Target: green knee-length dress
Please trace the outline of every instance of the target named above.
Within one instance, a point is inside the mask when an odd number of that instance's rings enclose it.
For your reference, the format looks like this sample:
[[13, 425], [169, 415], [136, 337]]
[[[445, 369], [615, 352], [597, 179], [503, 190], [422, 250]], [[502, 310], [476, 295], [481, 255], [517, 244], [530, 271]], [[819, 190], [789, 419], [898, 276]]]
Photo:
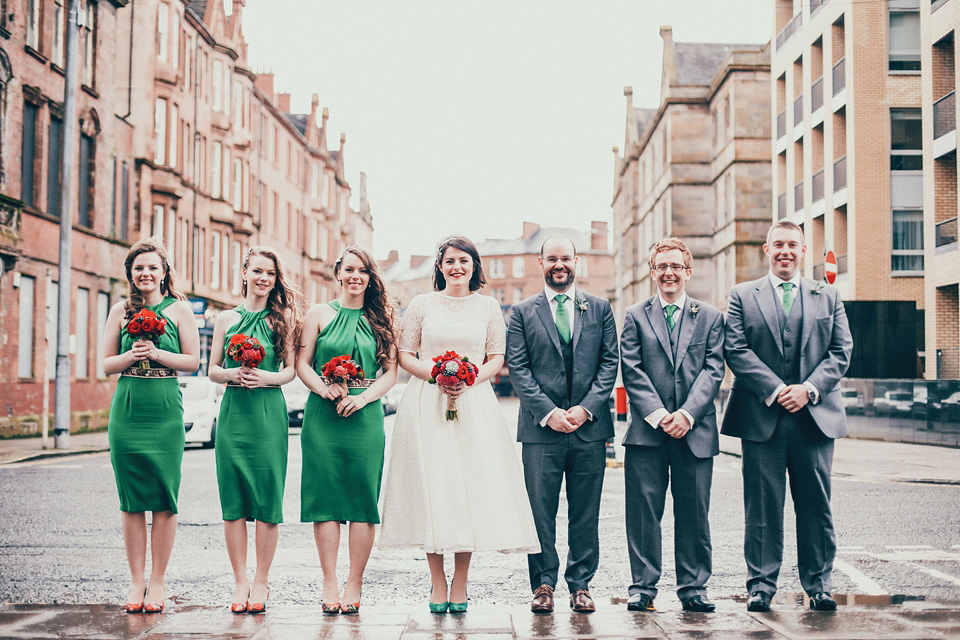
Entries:
[[[122, 512], [169, 511], [178, 513], [178, 496], [181, 479], [181, 465], [185, 439], [182, 398], [177, 377], [149, 378], [121, 375], [111, 405], [108, 429], [111, 462], [113, 466]], [[157, 348], [174, 353], [180, 353], [179, 335], [176, 324], [168, 318], [165, 332], [159, 339]], [[165, 317], [163, 311], [176, 300], [167, 296], [159, 305], [143, 307]], [[124, 328], [121, 332], [121, 353], [131, 350], [134, 340]], [[151, 367], [163, 367], [157, 363], [151, 362]]]
[[[228, 385], [221, 402], [215, 447], [218, 485], [223, 519], [228, 521], [242, 519], [282, 523], [282, 505], [286, 476], [288, 445], [288, 415], [282, 391], [278, 386], [250, 389]], [[280, 362], [274, 346], [273, 331], [265, 321], [270, 309], [249, 313], [242, 305], [234, 309], [241, 315], [240, 321], [225, 332], [223, 368], [235, 368], [241, 365], [225, 354], [232, 336], [239, 333], [257, 338], [266, 353], [258, 368], [277, 373]]]
[[[301, 435], [302, 460], [301, 497], [301, 522], [343, 521], [379, 523], [378, 502], [383, 468], [385, 443], [383, 410], [379, 398], [348, 417], [342, 417], [336, 413], [336, 403], [311, 393], [306, 404]], [[375, 336], [361, 309], [342, 308], [337, 300], [330, 303], [338, 315], [318, 334], [313, 368], [321, 374], [324, 365], [333, 357], [349, 354], [363, 369], [368, 378], [373, 377], [377, 369]], [[350, 388], [350, 395], [362, 394], [363, 388]]]

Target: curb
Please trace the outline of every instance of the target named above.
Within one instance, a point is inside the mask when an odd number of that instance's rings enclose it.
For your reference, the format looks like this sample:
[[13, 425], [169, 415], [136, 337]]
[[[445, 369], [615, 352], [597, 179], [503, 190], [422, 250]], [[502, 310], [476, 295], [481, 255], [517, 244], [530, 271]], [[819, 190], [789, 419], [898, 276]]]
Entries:
[[47, 450], [5, 459], [0, 459], [0, 466], [38, 460], [62, 457], [69, 457], [78, 455], [102, 453], [109, 451], [109, 447], [97, 447], [99, 448], [75, 449], [71, 449], [55, 451]]

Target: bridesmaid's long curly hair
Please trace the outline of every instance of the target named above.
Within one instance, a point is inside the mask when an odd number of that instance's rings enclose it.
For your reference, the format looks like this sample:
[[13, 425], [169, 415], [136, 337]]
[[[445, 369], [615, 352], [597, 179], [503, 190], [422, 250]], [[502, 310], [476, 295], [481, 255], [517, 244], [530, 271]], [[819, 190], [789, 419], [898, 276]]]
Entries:
[[140, 255], [152, 252], [156, 253], [162, 262], [163, 274], [160, 283], [160, 291], [165, 296], [170, 296], [182, 301], [186, 297], [176, 289], [176, 272], [170, 265], [162, 238], [154, 236], [137, 242], [130, 249], [124, 261], [125, 272], [130, 291], [129, 298], [124, 302], [125, 318], [128, 320], [145, 307], [145, 301], [143, 293], [134, 285], [132, 274], [133, 261]]
[[334, 271], [335, 277], [339, 280], [343, 257], [349, 252], [360, 259], [369, 276], [369, 282], [364, 294], [364, 314], [375, 336], [377, 347], [376, 359], [379, 366], [384, 366], [397, 339], [395, 324], [396, 310], [394, 305], [389, 298], [377, 263], [369, 253], [357, 245], [348, 245], [335, 262]]
[[[279, 360], [285, 360], [287, 344], [292, 345], [296, 349], [299, 344], [303, 318], [303, 297], [297, 286], [287, 282], [285, 273], [286, 267], [273, 248], [266, 246], [253, 246], [248, 249], [242, 261], [242, 275], [246, 272], [251, 256], [261, 256], [273, 261], [276, 273], [276, 280], [273, 288], [268, 295], [267, 307], [270, 311], [267, 316], [274, 335], [274, 346]], [[246, 279], [242, 277], [241, 294], [246, 298], [247, 286]]]

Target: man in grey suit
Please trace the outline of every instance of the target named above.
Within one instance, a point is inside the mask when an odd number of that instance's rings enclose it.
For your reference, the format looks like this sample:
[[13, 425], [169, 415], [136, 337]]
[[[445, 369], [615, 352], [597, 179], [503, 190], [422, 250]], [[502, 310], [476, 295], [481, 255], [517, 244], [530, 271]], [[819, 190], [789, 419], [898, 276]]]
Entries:
[[521, 401], [518, 423], [518, 441], [523, 443], [522, 452], [525, 480], [542, 551], [528, 556], [531, 587], [535, 593], [530, 610], [544, 614], [554, 610], [554, 590], [560, 569], [556, 545], [556, 521], [561, 485], [566, 475], [569, 548], [564, 576], [569, 590], [572, 610], [588, 614], [596, 608], [587, 588], [598, 567], [599, 551], [598, 519], [605, 464], [605, 442], [614, 432], [608, 404], [616, 378], [619, 361], [615, 321], [609, 302], [573, 287], [578, 259], [573, 243], [561, 235], [545, 240], [539, 260], [546, 284], [544, 291], [513, 306], [507, 337], [507, 361], [511, 381]]
[[661, 572], [661, 525], [668, 482], [673, 494], [675, 559], [679, 598], [685, 611], [712, 612], [716, 607], [706, 596], [706, 583], [713, 571], [708, 516], [714, 456], [719, 453], [715, 399], [726, 371], [723, 356], [723, 316], [716, 308], [687, 296], [684, 286], [692, 274], [692, 255], [680, 239], [670, 238], [656, 243], [650, 255], [651, 278], [657, 283], [658, 294], [626, 309], [621, 341], [621, 374], [630, 403], [631, 421], [623, 441], [626, 451], [624, 459], [627, 539], [632, 578], [627, 605], [630, 611], [652, 611]]
[[742, 439], [745, 517], [745, 551], [749, 611], [768, 611], [775, 591], [783, 554], [783, 514], [788, 473], [797, 522], [798, 573], [812, 609], [832, 611], [837, 606], [829, 591], [836, 545], [830, 502], [834, 440], [848, 434], [845, 413], [838, 386], [848, 368], [853, 344], [842, 301], [836, 288], [799, 276], [800, 262], [806, 250], [802, 228], [784, 219], [772, 225], [763, 248], [770, 265], [770, 274], [756, 281], [739, 284], [731, 288], [725, 336], [725, 356], [735, 378], [723, 421], [722, 433]]

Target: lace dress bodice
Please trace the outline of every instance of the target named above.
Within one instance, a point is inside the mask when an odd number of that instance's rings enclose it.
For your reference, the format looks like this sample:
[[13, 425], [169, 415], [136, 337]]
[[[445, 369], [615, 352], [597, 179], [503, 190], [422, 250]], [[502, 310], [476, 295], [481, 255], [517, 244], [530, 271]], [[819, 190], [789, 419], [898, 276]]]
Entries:
[[455, 351], [480, 366], [485, 355], [505, 354], [506, 328], [500, 306], [494, 298], [475, 293], [465, 297], [453, 297], [435, 292], [415, 297], [403, 316], [398, 344], [400, 351], [419, 353], [421, 359], [428, 360], [449, 350]]

